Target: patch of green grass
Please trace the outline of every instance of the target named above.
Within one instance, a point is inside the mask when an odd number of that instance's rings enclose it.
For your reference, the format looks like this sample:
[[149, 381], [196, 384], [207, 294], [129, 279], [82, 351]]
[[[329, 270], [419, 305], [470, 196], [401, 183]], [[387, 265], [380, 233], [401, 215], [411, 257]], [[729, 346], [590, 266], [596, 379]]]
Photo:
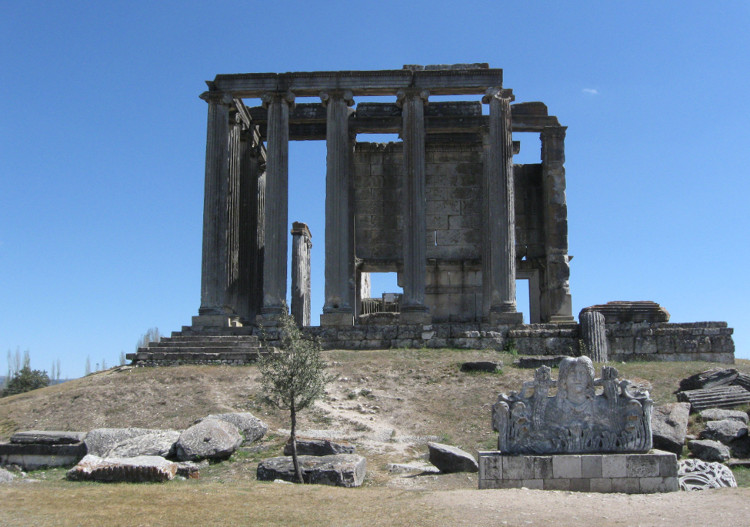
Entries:
[[750, 467], [734, 467], [731, 469], [734, 475], [737, 482], [738, 487], [750, 487]]

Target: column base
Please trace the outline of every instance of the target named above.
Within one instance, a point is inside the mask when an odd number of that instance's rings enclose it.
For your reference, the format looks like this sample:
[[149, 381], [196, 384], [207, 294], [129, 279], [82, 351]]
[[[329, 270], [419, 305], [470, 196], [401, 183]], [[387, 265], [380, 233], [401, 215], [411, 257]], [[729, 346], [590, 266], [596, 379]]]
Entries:
[[239, 315], [228, 315], [200, 315], [192, 317], [192, 327], [242, 327]]
[[500, 312], [490, 311], [488, 318], [488, 322], [491, 324], [504, 325], [519, 325], [523, 324], [523, 313], [515, 311], [513, 312]]
[[550, 315], [549, 323], [575, 323], [575, 318], [571, 315], [552, 315], [551, 317]]
[[280, 324], [280, 320], [283, 313], [277, 312], [271, 312], [269, 313], [263, 313], [256, 315], [255, 322], [257, 326], [266, 327], [278, 327]]
[[353, 326], [354, 322], [353, 312], [332, 312], [330, 313], [323, 313], [320, 317], [320, 326]]

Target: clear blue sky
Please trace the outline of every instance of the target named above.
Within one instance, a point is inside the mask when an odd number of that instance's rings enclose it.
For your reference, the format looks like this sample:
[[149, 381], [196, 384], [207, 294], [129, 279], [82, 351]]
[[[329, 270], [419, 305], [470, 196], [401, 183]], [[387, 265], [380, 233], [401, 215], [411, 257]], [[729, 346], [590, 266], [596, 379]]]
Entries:
[[[48, 369], [59, 357], [64, 376], [81, 376], [85, 361], [115, 363], [121, 351], [132, 352], [139, 335], [156, 325], [164, 334], [188, 324], [199, 308], [202, 208], [207, 105], [197, 97], [217, 73], [399, 68], [404, 64], [487, 62], [504, 70], [505, 86], [514, 90], [518, 101], [543, 101], [568, 129], [566, 147], [573, 310], [613, 300], [655, 300], [667, 308], [676, 322], [726, 320], [734, 329], [738, 357], [750, 357], [748, 181], [750, 53], [750, 4], [743, 2], [476, 2], [221, 2], [0, 1], [0, 376], [6, 369], [6, 350], [30, 350], [33, 368]], [[322, 310], [323, 222], [325, 152], [322, 143], [292, 144], [290, 221], [307, 221], [313, 233], [313, 312]]]

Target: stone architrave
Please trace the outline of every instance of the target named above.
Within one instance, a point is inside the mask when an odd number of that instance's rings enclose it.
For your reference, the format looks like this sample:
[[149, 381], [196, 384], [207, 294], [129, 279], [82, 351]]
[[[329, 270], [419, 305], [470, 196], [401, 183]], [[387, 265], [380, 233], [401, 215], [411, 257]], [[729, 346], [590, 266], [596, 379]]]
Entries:
[[229, 196], [229, 115], [232, 96], [226, 93], [210, 91], [200, 95], [208, 104], [208, 115], [205, 178], [202, 257], [201, 292], [201, 305], [197, 322], [209, 325], [226, 325], [226, 315], [232, 315], [226, 295], [228, 254], [227, 239], [227, 203]]
[[263, 96], [263, 103], [268, 113], [266, 181], [264, 256], [263, 267], [263, 301], [260, 323], [269, 322], [264, 317], [271, 320], [285, 312], [287, 284], [288, 212], [288, 164], [289, 118], [290, 108], [294, 103], [294, 94], [290, 92], [284, 93], [268, 93]]
[[[611, 367], [602, 367], [602, 378], [594, 380], [594, 369], [591, 360], [585, 357], [567, 358], [560, 362], [559, 381], [551, 379], [551, 369], [543, 366], [536, 370], [535, 380], [525, 383], [520, 393], [500, 394], [492, 410], [493, 428], [499, 432], [498, 449], [505, 454], [561, 454], [647, 452], [652, 446], [651, 418], [652, 402], [647, 392], [635, 389], [629, 381], [618, 379], [618, 371]], [[554, 387], [557, 391], [553, 397], [548, 394]], [[597, 387], [603, 391], [597, 395]]]
[[401, 137], [403, 141], [404, 166], [402, 189], [403, 237], [403, 297], [401, 305], [401, 320], [406, 323], [429, 323], [431, 319], [428, 308], [425, 304], [426, 274], [426, 194], [424, 106], [430, 94], [428, 90], [408, 89], [398, 91], [397, 100], [402, 109], [402, 120]]
[[352, 261], [350, 207], [350, 137], [348, 125], [349, 109], [354, 103], [352, 92], [344, 91], [321, 92], [320, 97], [326, 109], [326, 144], [327, 148], [326, 167], [325, 262], [325, 300], [320, 325], [353, 325], [354, 311], [351, 301]]
[[298, 327], [310, 326], [311, 320], [311, 308], [310, 304], [311, 292], [311, 252], [312, 244], [310, 231], [306, 224], [299, 222], [294, 222], [291, 232], [292, 236], [292, 289], [291, 312]]
[[569, 282], [570, 272], [568, 250], [568, 234], [565, 169], [564, 164], [565, 160], [564, 143], [567, 126], [549, 126], [543, 128], [541, 135], [542, 148], [543, 194], [545, 212], [544, 220], [546, 264], [544, 275], [544, 286], [542, 292], [542, 318], [551, 322], [573, 322], [572, 305]]
[[513, 147], [511, 125], [511, 111], [510, 104], [513, 99], [512, 91], [492, 87], [483, 98], [483, 102], [489, 104], [490, 109], [488, 139], [485, 157], [484, 192], [485, 201], [483, 205], [485, 223], [484, 230], [484, 248], [482, 258], [483, 302], [488, 310], [487, 317], [490, 323], [511, 324], [521, 324], [524, 316], [516, 311], [516, 285], [515, 206], [513, 168]]
[[580, 312], [579, 318], [581, 327], [581, 333], [583, 342], [586, 348], [585, 354], [590, 357], [593, 361], [602, 363], [608, 361], [608, 344], [606, 334], [605, 318], [603, 314], [595, 311]]

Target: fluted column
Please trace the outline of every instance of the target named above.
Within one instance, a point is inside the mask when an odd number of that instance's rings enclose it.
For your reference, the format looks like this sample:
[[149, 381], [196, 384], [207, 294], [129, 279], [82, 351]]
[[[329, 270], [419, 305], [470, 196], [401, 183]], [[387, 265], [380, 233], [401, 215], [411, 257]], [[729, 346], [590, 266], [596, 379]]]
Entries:
[[200, 97], [208, 103], [208, 115], [205, 174], [202, 257], [201, 292], [201, 305], [199, 311], [199, 317], [195, 317], [194, 324], [202, 325], [226, 325], [226, 315], [232, 315], [226, 296], [227, 276], [227, 206], [229, 187], [229, 112], [233, 97], [221, 92], [206, 92]]
[[608, 362], [608, 343], [606, 333], [605, 316], [600, 312], [592, 310], [588, 311], [583, 310], [579, 315], [579, 319], [581, 328], [581, 336], [585, 349], [580, 351], [585, 355], [589, 357], [595, 362]]
[[227, 226], [226, 291], [226, 301], [234, 313], [239, 313], [238, 305], [239, 295], [240, 221], [240, 196], [241, 162], [242, 147], [241, 143], [242, 123], [239, 113], [231, 110], [229, 122], [228, 159], [228, 182], [226, 207], [227, 221]]
[[398, 103], [402, 108], [402, 125], [401, 136], [403, 143], [404, 166], [402, 192], [403, 234], [403, 300], [401, 306], [401, 320], [406, 323], [429, 323], [431, 319], [425, 300], [426, 272], [426, 247], [425, 214], [426, 210], [425, 191], [426, 182], [425, 175], [425, 145], [424, 106], [429, 96], [429, 91], [410, 89], [398, 91]]
[[482, 272], [484, 304], [488, 310], [487, 318], [491, 323], [506, 324], [520, 324], [523, 320], [522, 314], [516, 311], [516, 293], [515, 208], [513, 168], [513, 153], [510, 104], [513, 98], [511, 90], [491, 88], [483, 98], [483, 102], [489, 105], [489, 117], [488, 146], [486, 150], [484, 182], [484, 247], [482, 263]]
[[265, 238], [262, 315], [266, 324], [276, 316], [285, 311], [287, 285], [288, 213], [288, 153], [289, 131], [289, 111], [294, 102], [294, 96], [291, 92], [266, 94], [263, 98], [263, 103], [268, 111], [267, 140], [266, 200], [265, 205]]
[[545, 243], [546, 265], [544, 272], [544, 285], [542, 289], [542, 322], [573, 322], [571, 297], [569, 283], [570, 272], [568, 250], [568, 236], [566, 191], [564, 142], [567, 126], [544, 127], [541, 134], [542, 152], [542, 178], [545, 225]]
[[350, 164], [350, 142], [348, 126], [349, 108], [354, 102], [351, 92], [332, 91], [320, 93], [321, 100], [327, 109], [326, 143], [327, 147], [326, 170], [325, 233], [325, 301], [321, 318], [321, 325], [353, 325], [353, 307], [351, 301], [351, 257], [349, 172]]
[[291, 232], [292, 236], [292, 279], [291, 312], [298, 327], [310, 326], [311, 320], [311, 311], [310, 307], [311, 293], [311, 234], [307, 225], [300, 222], [294, 222]]

